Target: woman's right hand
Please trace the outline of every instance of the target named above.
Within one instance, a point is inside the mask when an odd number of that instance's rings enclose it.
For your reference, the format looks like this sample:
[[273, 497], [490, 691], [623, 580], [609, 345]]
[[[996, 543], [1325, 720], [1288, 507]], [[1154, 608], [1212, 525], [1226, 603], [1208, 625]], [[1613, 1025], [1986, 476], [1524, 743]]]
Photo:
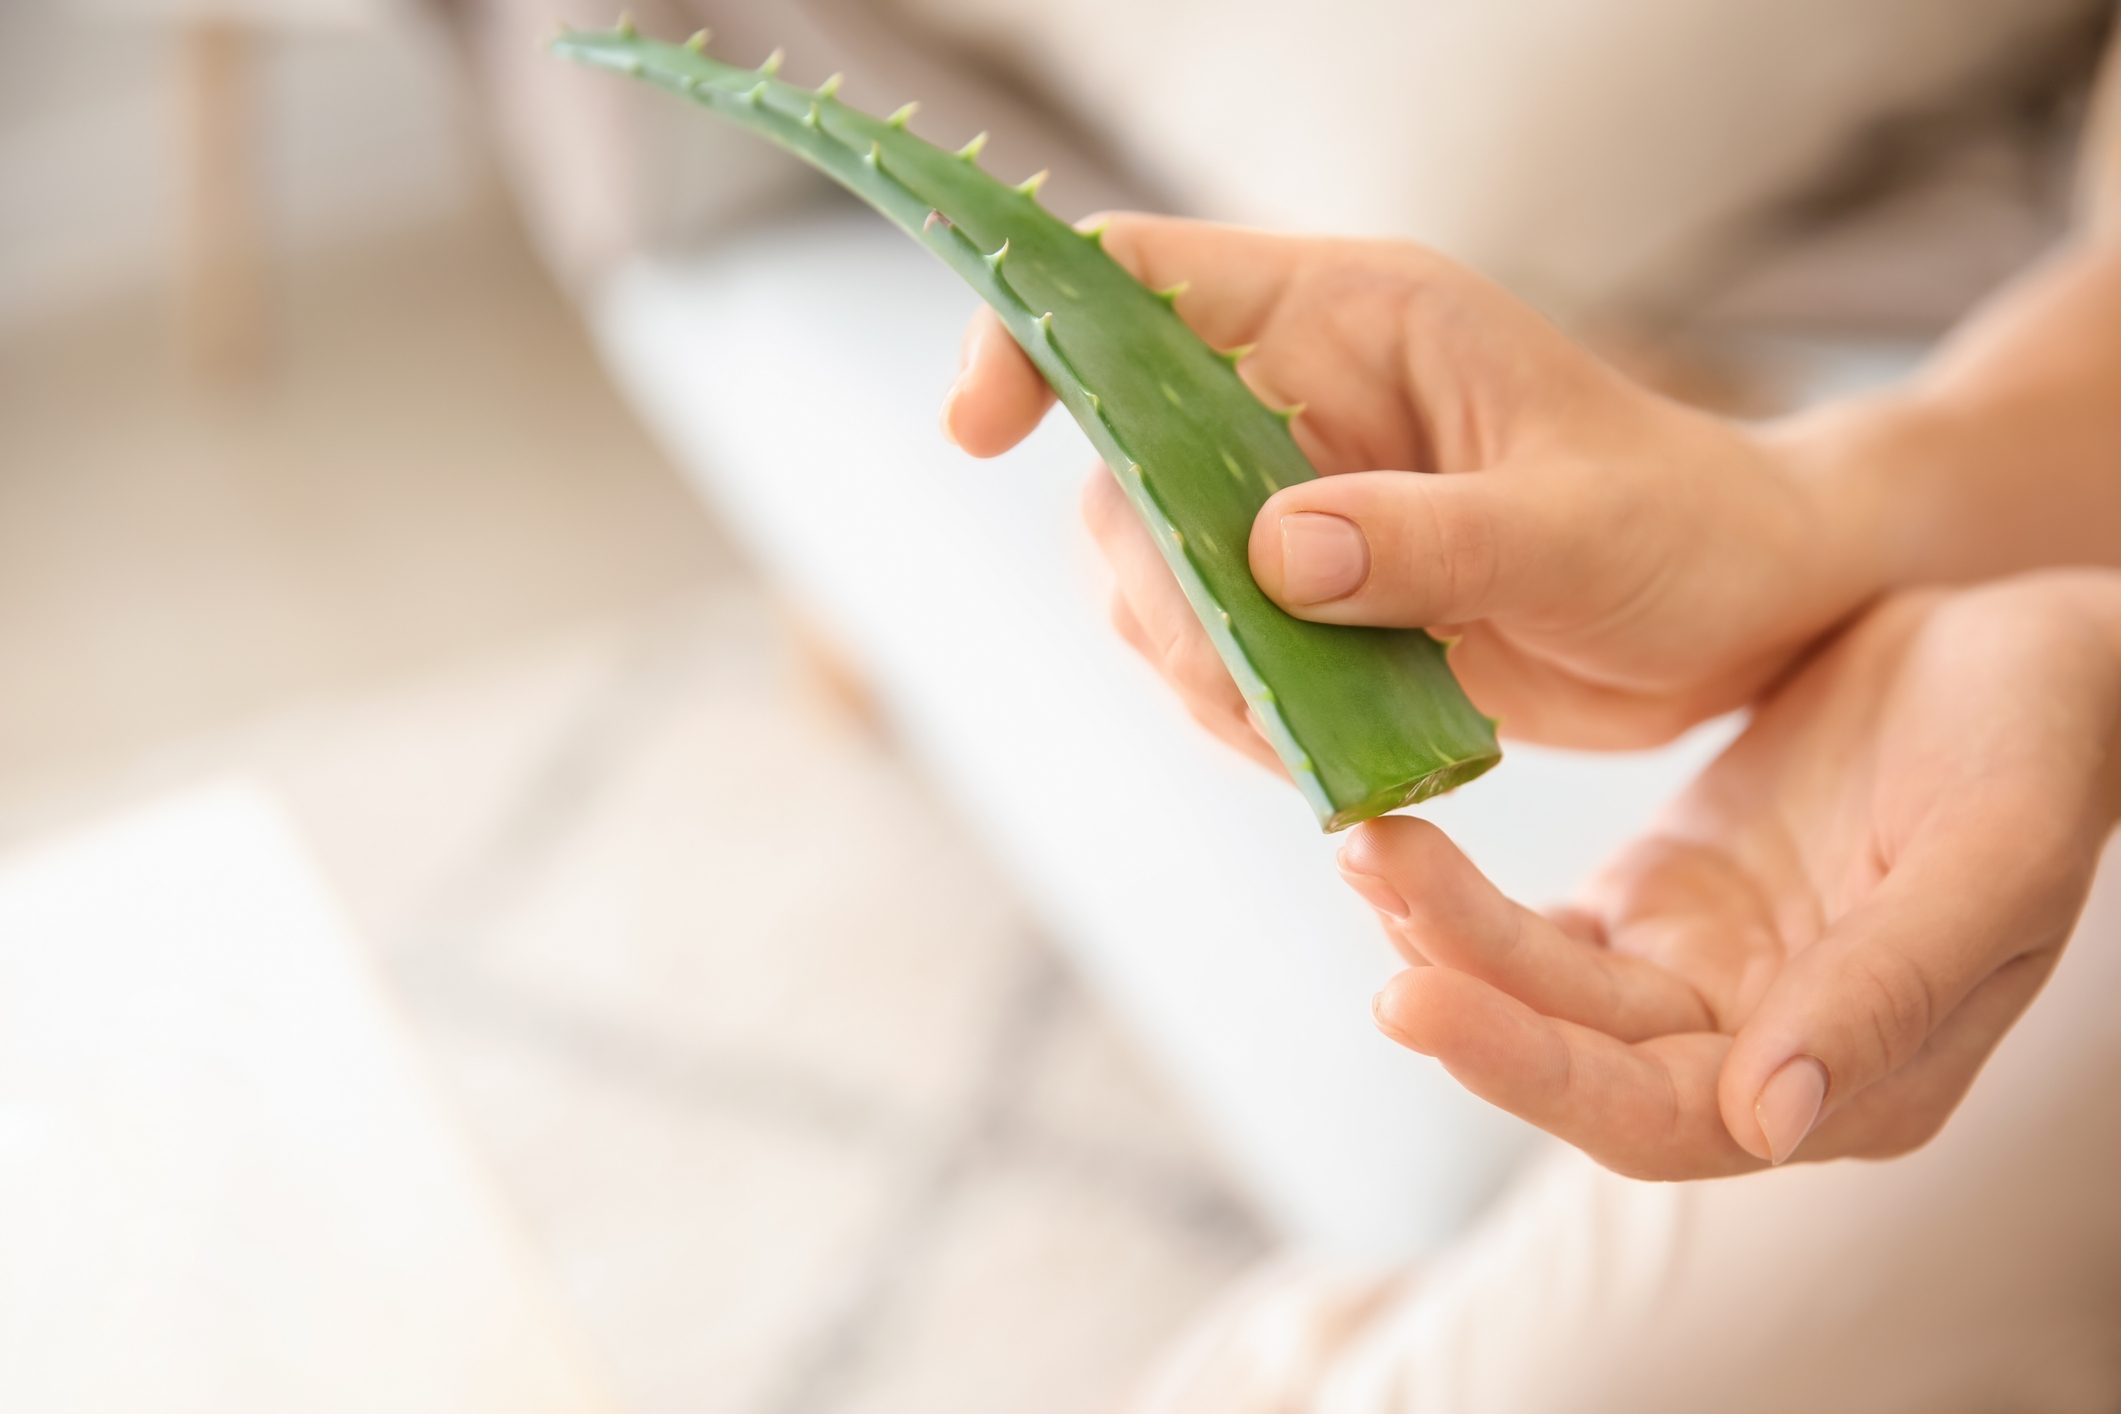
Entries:
[[[1450, 661], [1472, 699], [1513, 737], [1585, 748], [1651, 745], [1758, 696], [1806, 646], [1878, 592], [1868, 556], [1804, 461], [1774, 440], [1664, 399], [1615, 372], [1499, 288], [1427, 250], [1405, 243], [1290, 237], [1158, 217], [1110, 217], [1104, 248], [1147, 285], [1188, 284], [1176, 309], [1212, 345], [1257, 344], [1240, 372], [1270, 404], [1305, 404], [1294, 435], [1322, 477], [1277, 493], [1259, 511], [1248, 548], [1254, 578], [1292, 615], [1321, 622], [1426, 628], [1454, 642]], [[1213, 731], [1256, 758], [1272, 759], [1245, 719], [1243, 703], [1148, 535], [1102, 467], [1085, 490], [1085, 518], [1117, 575], [1115, 622]], [[989, 311], [967, 330], [963, 369], [944, 409], [945, 431], [974, 455], [997, 455], [1027, 435], [1053, 403], [1049, 389]]]

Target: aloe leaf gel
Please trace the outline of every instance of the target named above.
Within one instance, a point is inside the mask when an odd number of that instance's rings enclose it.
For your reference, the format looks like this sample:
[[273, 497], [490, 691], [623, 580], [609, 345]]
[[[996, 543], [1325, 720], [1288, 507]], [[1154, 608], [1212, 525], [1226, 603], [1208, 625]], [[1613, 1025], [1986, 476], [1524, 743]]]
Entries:
[[1173, 309], [1178, 291], [1151, 292], [1102, 250], [1099, 232], [1078, 230], [1046, 211], [1035, 195], [1043, 173], [1015, 187], [990, 177], [977, 162], [984, 135], [951, 153], [908, 131], [913, 104], [881, 120], [838, 101], [836, 78], [813, 90], [778, 79], [778, 53], [756, 69], [731, 66], [707, 55], [704, 35], [682, 45], [646, 39], [624, 20], [610, 31], [562, 32], [552, 47], [565, 57], [646, 80], [762, 135], [824, 171], [936, 254], [994, 309], [1114, 473], [1149, 529], [1270, 743], [1329, 832], [1438, 794], [1486, 772], [1499, 758], [1493, 723], [1471, 706], [1451, 674], [1440, 645], [1422, 632], [1316, 624], [1292, 618], [1263, 594], [1249, 572], [1247, 545], [1253, 519], [1271, 493], [1316, 475], [1289, 432], [1294, 411], [1266, 407], [1235, 371], [1244, 351], [1218, 352], [1196, 336]]

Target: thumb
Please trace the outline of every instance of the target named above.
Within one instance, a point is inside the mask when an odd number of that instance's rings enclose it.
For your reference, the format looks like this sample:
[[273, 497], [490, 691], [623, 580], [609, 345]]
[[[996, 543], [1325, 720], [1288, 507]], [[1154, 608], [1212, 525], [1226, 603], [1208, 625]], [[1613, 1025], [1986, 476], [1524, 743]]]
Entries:
[[2016, 957], [2057, 947], [2066, 938], [2083, 891], [2063, 879], [2047, 877], [2045, 863], [2013, 868], [1991, 839], [1980, 849], [1925, 843], [1902, 857], [1872, 895], [1787, 963], [1735, 1038], [1719, 1078], [1718, 1103], [1730, 1136], [1756, 1157], [1777, 1164], [1786, 1161], [1827, 1113], [1912, 1062], [1975, 988]]
[[1321, 477], [1280, 491], [1265, 503], [1254, 522], [1249, 545], [1251, 569], [1262, 589], [1292, 615], [1317, 622], [1403, 627], [1457, 624], [1512, 612], [1539, 611], [1596, 597], [1599, 532], [1585, 512], [1578, 487], [1527, 472], [1496, 471], [1450, 474], [1371, 471]]

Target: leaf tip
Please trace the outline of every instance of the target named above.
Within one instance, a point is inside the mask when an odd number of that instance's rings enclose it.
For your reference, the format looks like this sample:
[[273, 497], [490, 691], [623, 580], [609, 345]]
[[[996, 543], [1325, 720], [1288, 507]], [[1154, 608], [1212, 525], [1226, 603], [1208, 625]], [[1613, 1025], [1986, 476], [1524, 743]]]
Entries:
[[956, 152], [956, 156], [967, 163], [976, 162], [989, 139], [989, 134], [983, 130], [976, 135]]
[[758, 67], [758, 72], [767, 77], [777, 76], [785, 60], [785, 51], [779, 48], [775, 48]]
[[890, 115], [886, 121], [889, 127], [903, 129], [907, 127], [911, 119], [919, 110], [920, 104], [916, 101], [904, 104]]
[[701, 28], [692, 33], [684, 43], [684, 47], [695, 54], [704, 53], [711, 39], [711, 31], [706, 28]]
[[1049, 169], [1041, 169], [1015, 187], [1021, 195], [1035, 199], [1050, 175]]

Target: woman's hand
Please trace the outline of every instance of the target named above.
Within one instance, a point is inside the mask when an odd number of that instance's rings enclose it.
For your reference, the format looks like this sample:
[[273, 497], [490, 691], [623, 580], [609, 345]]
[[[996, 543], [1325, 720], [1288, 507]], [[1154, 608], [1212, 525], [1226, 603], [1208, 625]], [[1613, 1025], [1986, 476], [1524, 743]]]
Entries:
[[[1249, 548], [1254, 577], [1291, 614], [1324, 622], [1427, 627], [1456, 641], [1451, 662], [1474, 700], [1516, 737], [1591, 748], [1648, 745], [1753, 698], [1809, 643], [1876, 592], [1864, 555], [1835, 524], [1832, 505], [1755, 434], [1664, 400], [1619, 376], [1497, 287], [1412, 244], [1287, 237], [1163, 218], [1113, 217], [1105, 249], [1151, 286], [1189, 283], [1176, 308], [1211, 345], [1258, 345], [1240, 371], [1270, 404], [1306, 404], [1294, 432], [1322, 479], [1278, 492], [1258, 514]], [[1110, 475], [1098, 470], [1087, 492], [1086, 517], [1118, 574], [1118, 626], [1171, 678], [1197, 716], [1235, 744], [1264, 755], [1244, 725], [1243, 703]], [[963, 370], [944, 410], [945, 430], [971, 453], [994, 456], [1026, 436], [1052, 403], [1050, 392], [992, 314], [982, 311], [967, 332]]]
[[1436, 1057], [1469, 1089], [1633, 1176], [1681, 1179], [1732, 1173], [1786, 1160], [1902, 1154], [1935, 1135], [2052, 967], [2084, 901], [2098, 854], [2121, 809], [2121, 574], [2084, 571], [2033, 576], [1959, 594], [1888, 600], [1765, 702], [1746, 731], [1644, 836], [1625, 848], [1572, 910], [1548, 918], [1506, 900], [1429, 824], [1397, 817], [1362, 825], [1342, 850], [1343, 873], [1380, 912], [1411, 962], [1377, 997], [1378, 1024], [1401, 1044]]

